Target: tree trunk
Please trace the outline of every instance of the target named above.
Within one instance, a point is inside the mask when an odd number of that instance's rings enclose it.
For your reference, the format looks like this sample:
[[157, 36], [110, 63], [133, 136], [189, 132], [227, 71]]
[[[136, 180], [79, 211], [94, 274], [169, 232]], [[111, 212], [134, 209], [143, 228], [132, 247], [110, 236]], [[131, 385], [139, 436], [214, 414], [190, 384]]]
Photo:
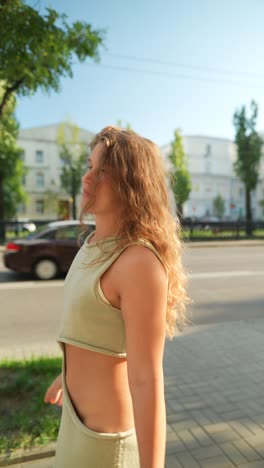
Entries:
[[[5, 90], [4, 95], [1, 102], [0, 103], [0, 119], [3, 115], [4, 109], [10, 97], [13, 93], [17, 92], [24, 80], [24, 78], [21, 78], [10, 87], [6, 89]], [[5, 3], [7, 3], [6, 1]]]
[[251, 202], [251, 194], [250, 190], [246, 187], [245, 186], [246, 208], [246, 233], [248, 236], [252, 236], [252, 219]]
[[183, 205], [179, 203], [177, 203], [177, 215], [181, 224], [182, 221], [183, 215]]
[[72, 215], [74, 220], [78, 219], [77, 218], [76, 211], [76, 198], [75, 194], [73, 194], [72, 199], [73, 199], [72, 210]]
[[4, 217], [5, 219], [4, 212], [4, 203], [3, 184], [3, 177], [0, 173], [0, 242], [5, 242], [5, 230]]
[[71, 169], [72, 175], [72, 210], [72, 216], [74, 220], [77, 218], [76, 211], [76, 183], [75, 172], [75, 168], [72, 167]]

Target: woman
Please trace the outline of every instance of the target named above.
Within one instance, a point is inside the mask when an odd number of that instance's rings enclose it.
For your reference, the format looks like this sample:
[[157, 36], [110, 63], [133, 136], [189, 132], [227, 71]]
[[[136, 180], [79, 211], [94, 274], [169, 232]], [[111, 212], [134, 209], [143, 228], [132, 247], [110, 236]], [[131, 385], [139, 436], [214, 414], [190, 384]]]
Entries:
[[177, 233], [179, 228], [169, 211], [169, 207], [165, 173], [159, 151], [155, 144], [130, 130], [123, 130], [110, 126], [103, 129], [94, 139], [86, 173], [83, 177], [82, 217], [88, 213], [94, 214], [96, 221], [96, 230], [88, 236], [75, 258], [65, 281], [65, 308], [58, 341], [63, 351], [63, 370], [46, 392], [45, 402], [61, 405], [63, 399], [63, 408], [54, 467], [59, 468], [164, 468], [165, 458], [166, 426], [163, 367], [163, 356], [166, 332], [171, 339], [175, 334], [176, 326], [183, 323], [186, 298], [184, 285], [185, 277], [181, 262], [181, 246]]

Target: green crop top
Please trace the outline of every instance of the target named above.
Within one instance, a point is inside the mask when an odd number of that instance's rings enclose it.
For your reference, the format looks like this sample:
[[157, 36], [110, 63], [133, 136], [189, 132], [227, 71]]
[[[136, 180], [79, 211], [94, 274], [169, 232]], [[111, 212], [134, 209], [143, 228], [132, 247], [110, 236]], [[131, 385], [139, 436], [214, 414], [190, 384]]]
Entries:
[[[64, 309], [59, 334], [57, 341], [74, 345], [86, 349], [122, 358], [126, 356], [125, 329], [124, 322], [121, 311], [110, 304], [103, 295], [100, 286], [100, 278], [104, 273], [125, 249], [127, 246], [117, 251], [108, 259], [104, 262], [93, 265], [88, 265], [88, 263], [96, 259], [101, 254], [100, 245], [103, 241], [105, 251], [110, 252], [113, 248], [117, 240], [117, 237], [110, 237], [100, 241], [89, 244], [90, 239], [94, 234], [92, 231], [76, 255], [65, 279], [64, 292]], [[150, 242], [143, 240], [137, 242], [133, 242], [129, 245], [139, 244], [151, 249], [157, 256], [161, 260], [160, 256]]]

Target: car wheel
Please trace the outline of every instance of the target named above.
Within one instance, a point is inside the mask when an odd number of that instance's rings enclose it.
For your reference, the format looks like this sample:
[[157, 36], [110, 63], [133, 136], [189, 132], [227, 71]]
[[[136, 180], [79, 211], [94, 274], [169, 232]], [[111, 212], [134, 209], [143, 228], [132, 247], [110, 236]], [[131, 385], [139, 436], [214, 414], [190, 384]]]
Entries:
[[37, 278], [41, 280], [50, 280], [56, 277], [58, 273], [58, 267], [55, 261], [50, 259], [41, 259], [34, 265], [33, 272], [36, 277]]

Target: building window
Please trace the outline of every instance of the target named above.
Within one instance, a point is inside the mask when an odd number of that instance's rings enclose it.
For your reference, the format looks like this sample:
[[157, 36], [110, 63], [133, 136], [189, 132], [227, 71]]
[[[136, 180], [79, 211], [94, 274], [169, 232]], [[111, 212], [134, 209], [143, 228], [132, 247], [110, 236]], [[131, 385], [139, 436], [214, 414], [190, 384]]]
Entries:
[[44, 177], [43, 173], [37, 173], [36, 176], [36, 186], [40, 188], [44, 187]]
[[36, 150], [35, 155], [35, 159], [36, 163], [43, 163], [44, 161], [44, 152], [41, 150]]
[[21, 151], [20, 157], [21, 161], [23, 161], [24, 163], [25, 159], [25, 151], [23, 148]]
[[44, 200], [37, 200], [35, 203], [35, 210], [36, 214], [43, 214], [44, 212]]

